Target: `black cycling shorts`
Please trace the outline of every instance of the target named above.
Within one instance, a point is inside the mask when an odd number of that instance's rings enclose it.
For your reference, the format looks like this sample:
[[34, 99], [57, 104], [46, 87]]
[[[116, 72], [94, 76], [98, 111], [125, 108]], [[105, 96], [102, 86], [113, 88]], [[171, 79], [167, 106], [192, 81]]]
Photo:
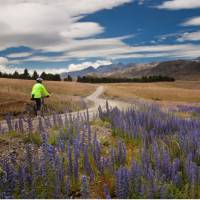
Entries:
[[41, 98], [34, 98], [34, 99], [36, 103], [36, 111], [40, 111], [41, 107]]

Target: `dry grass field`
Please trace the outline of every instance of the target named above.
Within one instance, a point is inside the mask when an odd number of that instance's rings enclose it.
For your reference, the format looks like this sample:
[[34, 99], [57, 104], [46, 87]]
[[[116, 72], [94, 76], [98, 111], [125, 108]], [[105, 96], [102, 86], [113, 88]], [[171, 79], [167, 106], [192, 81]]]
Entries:
[[149, 83], [135, 83], [105, 84], [106, 89], [105, 96], [109, 98], [115, 98], [127, 101], [131, 101], [138, 97], [140, 98], [153, 100], [161, 102], [172, 102], [179, 103], [177, 102], [184, 103], [182, 102], [191, 103], [200, 103], [200, 81], [175, 81], [177, 82]]
[[[92, 93], [96, 89], [96, 85], [78, 83], [70, 82], [59, 82], [45, 81], [44, 84], [52, 96], [46, 100], [46, 103], [52, 107], [59, 112], [65, 109], [72, 110], [77, 110], [81, 109], [83, 105], [82, 98]], [[11, 113], [15, 115], [23, 111], [26, 103], [30, 101], [30, 95], [32, 87], [35, 81], [27, 80], [2, 79], [0, 79], [0, 118], [8, 113]]]

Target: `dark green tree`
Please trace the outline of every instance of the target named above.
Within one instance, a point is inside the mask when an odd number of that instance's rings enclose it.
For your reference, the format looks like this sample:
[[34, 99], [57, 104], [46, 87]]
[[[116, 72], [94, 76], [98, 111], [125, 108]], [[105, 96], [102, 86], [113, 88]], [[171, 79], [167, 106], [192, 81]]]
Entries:
[[37, 72], [38, 71], [34, 71], [32, 77], [32, 79], [36, 80], [39, 76]]
[[13, 78], [18, 79], [20, 78], [20, 76], [18, 72], [16, 70], [13, 74]]
[[23, 75], [22, 73], [22, 78], [25, 79], [30, 79], [31, 77], [28, 71], [28, 69], [25, 69]]

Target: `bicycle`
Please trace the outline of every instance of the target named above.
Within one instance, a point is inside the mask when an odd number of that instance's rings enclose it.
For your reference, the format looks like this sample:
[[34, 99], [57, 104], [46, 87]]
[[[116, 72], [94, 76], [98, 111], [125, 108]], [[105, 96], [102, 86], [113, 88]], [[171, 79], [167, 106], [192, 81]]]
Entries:
[[[28, 121], [31, 118], [33, 118], [37, 116], [37, 114], [36, 103], [34, 102], [30, 102], [32, 103], [27, 103], [25, 106], [25, 112], [24, 110], [23, 115], [24, 121]], [[46, 105], [44, 99], [46, 97], [42, 97], [44, 98], [41, 98], [41, 103], [40, 116], [44, 118], [45, 116], [49, 116], [49, 115], [53, 114], [53, 109]]]

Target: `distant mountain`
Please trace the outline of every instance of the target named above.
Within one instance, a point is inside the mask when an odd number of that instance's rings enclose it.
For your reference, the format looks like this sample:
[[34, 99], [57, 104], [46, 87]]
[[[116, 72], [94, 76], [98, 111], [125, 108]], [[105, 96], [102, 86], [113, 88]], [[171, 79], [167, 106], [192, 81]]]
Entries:
[[119, 64], [104, 65], [98, 67], [95, 71], [95, 73], [105, 73], [117, 70], [122, 69], [127, 66], [121, 63], [117, 63]]
[[61, 78], [64, 78], [68, 76], [69, 75], [74, 78], [80, 76], [84, 76], [91, 73], [95, 72], [95, 68], [94, 68], [90, 66], [89, 67], [82, 70], [67, 72], [68, 73], [63, 73], [61, 74]]
[[105, 65], [104, 65], [97, 67], [99, 68], [94, 68], [90, 66], [90, 67], [87, 68], [82, 70], [75, 71], [64, 73], [61, 74], [61, 77], [64, 78], [68, 76], [69, 75], [74, 78], [79, 76], [83, 76], [97, 74], [102, 74], [110, 72], [117, 70], [122, 69], [126, 67], [124, 64], [120, 63], [117, 64]]
[[118, 70], [114, 72], [109, 73], [105, 73], [104, 76], [109, 77], [120, 77], [133, 78], [145, 76], [157, 76], [159, 75], [173, 77], [177, 80], [200, 80], [200, 61], [196, 60], [178, 60], [174, 61], [169, 61], [161, 62], [146, 64], [137, 64], [123, 70]]
[[63, 78], [67, 77], [67, 75], [69, 75], [73, 77], [91, 75], [89, 76], [107, 77], [128, 78], [139, 78], [143, 76], [157, 76], [159, 75], [172, 77], [176, 79], [177, 80], [200, 80], [200, 57], [193, 60], [179, 60], [171, 61], [157, 62], [142, 64], [137, 64], [133, 63], [125, 64], [120, 63], [118, 64], [104, 65], [100, 66], [97, 68], [89, 67], [85, 69], [61, 74], [62, 79]]

